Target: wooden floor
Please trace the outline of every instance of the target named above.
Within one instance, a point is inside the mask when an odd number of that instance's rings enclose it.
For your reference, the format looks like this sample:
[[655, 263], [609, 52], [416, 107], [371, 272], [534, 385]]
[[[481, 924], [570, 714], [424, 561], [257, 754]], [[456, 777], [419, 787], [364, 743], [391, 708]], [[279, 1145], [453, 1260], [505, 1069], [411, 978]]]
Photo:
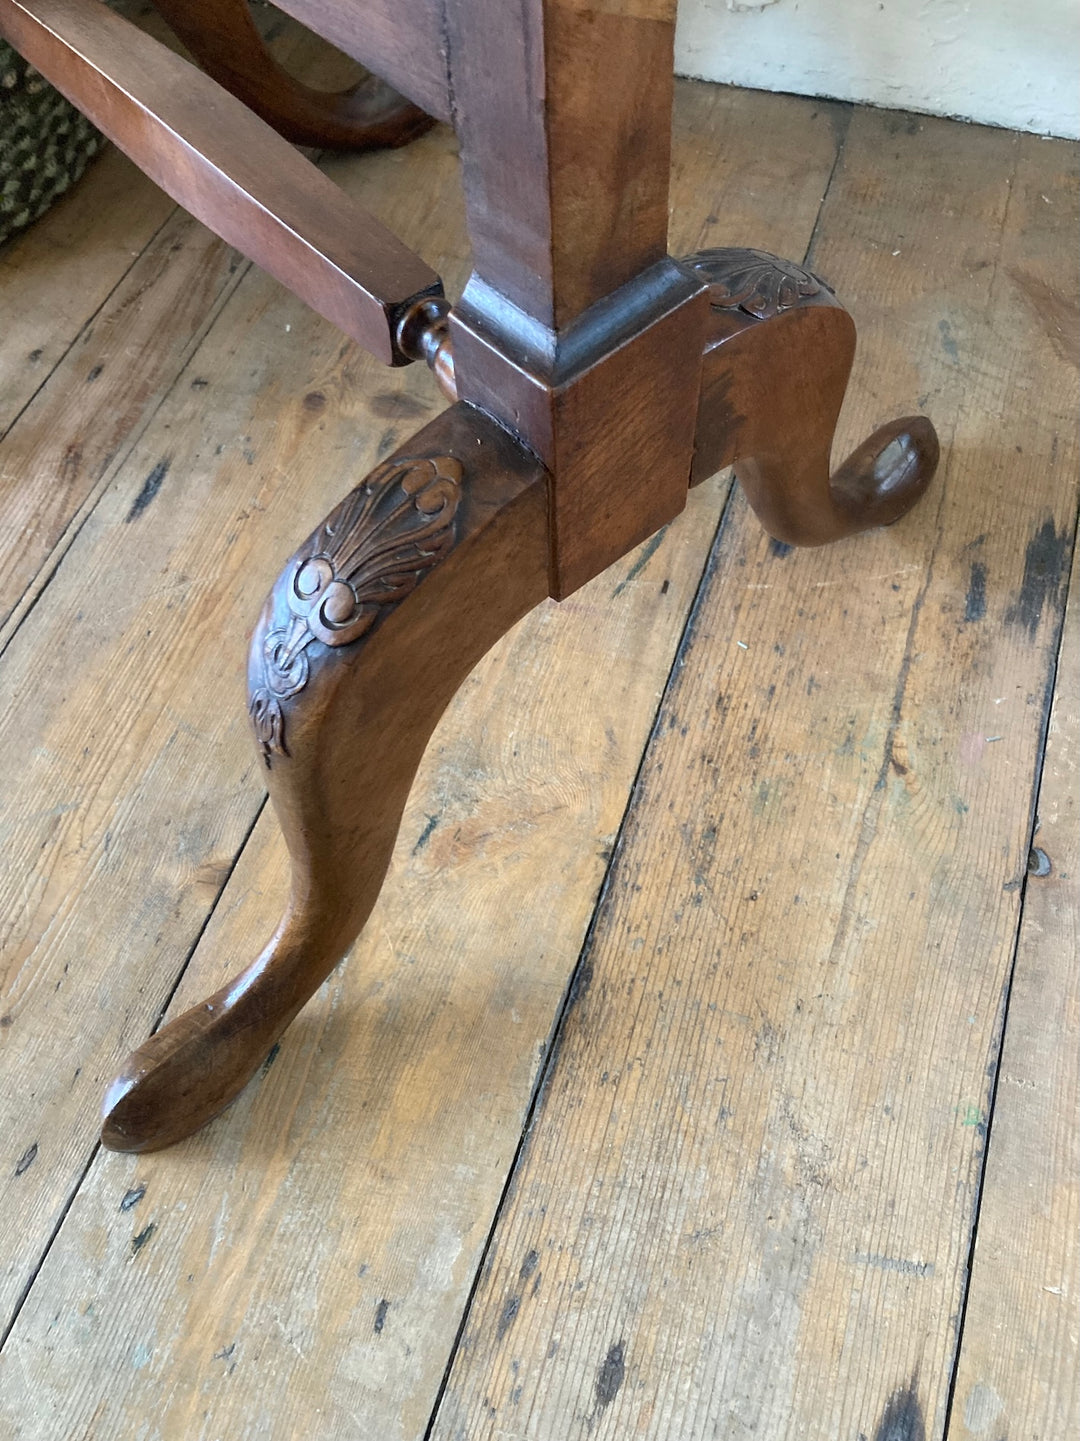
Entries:
[[[1076, 145], [930, 119], [685, 82], [678, 89], [671, 249], [750, 244], [810, 262], [849, 302], [862, 338], [841, 444], [895, 415], [924, 408], [939, 426], [946, 458], [920, 508], [895, 528], [808, 553], [770, 543], [723, 475], [694, 493], [682, 518], [570, 600], [534, 612], [477, 668], [439, 729], [414, 789], [389, 880], [367, 931], [233, 1108], [193, 1141], [145, 1159], [102, 1152], [95, 1141], [102, 1088], [127, 1050], [249, 958], [276, 922], [286, 866], [247, 732], [243, 675], [247, 631], [281, 562], [343, 492], [442, 405], [423, 371], [386, 372], [179, 211], [113, 151], [57, 209], [0, 257], [2, 936], [0, 987], [0, 1436], [27, 1441], [456, 1441], [599, 1438], [699, 1441], [1061, 1441], [1080, 1433], [1078, 842], [1080, 587], [1076, 582]], [[333, 160], [328, 171], [438, 266], [456, 295], [467, 269], [453, 136], [441, 127], [403, 152]]]

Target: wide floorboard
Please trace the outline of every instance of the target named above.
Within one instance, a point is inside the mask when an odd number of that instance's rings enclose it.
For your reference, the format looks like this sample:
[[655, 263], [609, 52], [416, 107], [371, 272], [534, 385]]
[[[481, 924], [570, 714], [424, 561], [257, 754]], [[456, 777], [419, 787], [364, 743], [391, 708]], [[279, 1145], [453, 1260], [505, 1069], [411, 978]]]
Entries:
[[[242, 683], [247, 630], [282, 560], [354, 481], [444, 404], [423, 371], [386, 372], [168, 202], [114, 151], [48, 217], [0, 255], [0, 755], [0, 916], [0, 1436], [29, 1441], [293, 1441], [849, 1438], [860, 1441], [1061, 1441], [1080, 1424], [1078, 879], [1076, 355], [1080, 322], [1073, 263], [1078, 146], [958, 123], [680, 82], [675, 121], [672, 251], [749, 244], [807, 261], [840, 291], [860, 326], [860, 353], [839, 440], [849, 446], [890, 416], [925, 409], [946, 447], [934, 490], [899, 526], [814, 552], [770, 544], [724, 475], [695, 492], [683, 517], [567, 602], [536, 610], [478, 666], [439, 728], [414, 788], [386, 888], [364, 934], [239, 1102], [195, 1139], [154, 1157], [110, 1155], [96, 1141], [100, 1092], [127, 1050], [259, 950], [278, 917], [286, 864], [248, 735]], [[440, 127], [403, 151], [329, 161], [327, 170], [461, 288], [468, 263], [453, 135]], [[318, 74], [295, 30], [278, 38]]]

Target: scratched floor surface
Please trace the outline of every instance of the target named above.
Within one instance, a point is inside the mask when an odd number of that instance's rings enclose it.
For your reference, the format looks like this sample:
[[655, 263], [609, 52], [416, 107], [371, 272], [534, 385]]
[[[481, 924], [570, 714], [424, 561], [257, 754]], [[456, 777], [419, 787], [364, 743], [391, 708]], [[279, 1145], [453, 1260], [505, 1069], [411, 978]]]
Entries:
[[[124, 1158], [96, 1146], [103, 1085], [132, 1045], [243, 963], [275, 924], [287, 868], [245, 727], [243, 665], [247, 629], [283, 558], [361, 474], [442, 405], [425, 373], [383, 371], [173, 206], [114, 151], [41, 223], [0, 255], [0, 526], [3, 959], [0, 963], [0, 1437], [23, 1441], [572, 1438], [1061, 1441], [1080, 1427], [1078, 844], [1080, 592], [1076, 579], [1077, 146], [948, 122], [680, 82], [675, 123], [672, 250], [750, 244], [808, 261], [850, 304], [862, 342], [838, 447], [894, 415], [924, 409], [940, 427], [945, 461], [931, 494], [897, 527], [809, 553], [769, 543], [724, 475], [695, 492], [678, 522], [561, 606], [541, 606], [482, 662], [441, 724], [414, 788], [387, 886], [363, 938], [293, 1026], [245, 1097], [201, 1135], [159, 1156]], [[468, 270], [453, 136], [441, 127], [402, 152], [334, 160], [330, 172], [460, 287]], [[276, 42], [317, 77], [324, 61], [287, 27]]]

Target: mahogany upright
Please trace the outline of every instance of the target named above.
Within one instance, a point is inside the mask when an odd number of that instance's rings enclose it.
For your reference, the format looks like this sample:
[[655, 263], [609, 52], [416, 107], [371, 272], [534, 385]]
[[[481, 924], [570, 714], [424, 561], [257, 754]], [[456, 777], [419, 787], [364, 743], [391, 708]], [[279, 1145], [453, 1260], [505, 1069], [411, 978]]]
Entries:
[[[372, 77], [343, 95], [305, 88], [270, 58], [242, 0], [154, 0], [207, 73], [201, 73], [94, 0], [0, 0], [0, 32], [175, 198], [388, 365], [426, 359], [451, 402], [447, 410], [355, 487], [286, 564], [255, 628], [249, 660], [249, 712], [265, 778], [292, 857], [292, 882], [278, 930], [227, 986], [150, 1037], [127, 1061], [106, 1095], [103, 1141], [117, 1150], [154, 1150], [192, 1133], [232, 1101], [365, 924], [383, 881], [412, 779], [437, 719], [470, 669], [497, 638], [545, 596], [566, 597], [680, 512], [690, 485], [731, 464], [766, 530], [787, 543], [812, 546], [898, 519], [922, 494], [937, 467], [938, 441], [928, 419], [910, 416], [879, 429], [833, 472], [830, 450], [854, 352], [854, 325], [827, 285], [801, 266], [756, 250], [718, 249], [675, 260], [666, 251], [675, 0], [521, 0], [277, 0], [282, 7], [368, 67]], [[453, 124], [460, 140], [473, 271], [453, 306], [435, 273], [288, 143], [356, 148], [404, 143], [436, 119]]]

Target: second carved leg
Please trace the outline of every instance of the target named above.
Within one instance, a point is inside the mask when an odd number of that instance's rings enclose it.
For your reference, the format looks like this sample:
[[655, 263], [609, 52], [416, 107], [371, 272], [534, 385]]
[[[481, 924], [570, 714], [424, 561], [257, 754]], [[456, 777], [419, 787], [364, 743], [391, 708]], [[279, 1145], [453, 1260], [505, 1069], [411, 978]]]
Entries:
[[778, 540], [804, 546], [823, 544], [862, 530], [894, 522], [917, 501], [933, 478], [940, 452], [932, 422], [921, 416], [903, 417], [876, 430], [834, 473], [829, 472], [833, 437], [854, 357], [855, 331], [853, 320], [824, 283], [799, 266], [756, 250], [718, 249], [692, 255], [683, 262], [710, 283], [711, 322], [705, 348], [692, 485], [730, 463], [763, 527]]
[[270, 1047], [344, 954], [361, 929], [379, 894], [411, 783], [432, 731], [460, 683], [490, 646], [548, 593], [547, 475], [540, 464], [499, 427], [465, 404], [449, 408], [350, 494], [288, 563], [268, 601], [252, 640], [249, 683], [251, 712], [268, 785], [293, 863], [291, 893], [280, 925], [261, 954], [220, 991], [165, 1026], [130, 1057], [106, 1096], [103, 1141], [112, 1149], [139, 1151], [159, 1148], [192, 1133], [226, 1106], [254, 1074]]

